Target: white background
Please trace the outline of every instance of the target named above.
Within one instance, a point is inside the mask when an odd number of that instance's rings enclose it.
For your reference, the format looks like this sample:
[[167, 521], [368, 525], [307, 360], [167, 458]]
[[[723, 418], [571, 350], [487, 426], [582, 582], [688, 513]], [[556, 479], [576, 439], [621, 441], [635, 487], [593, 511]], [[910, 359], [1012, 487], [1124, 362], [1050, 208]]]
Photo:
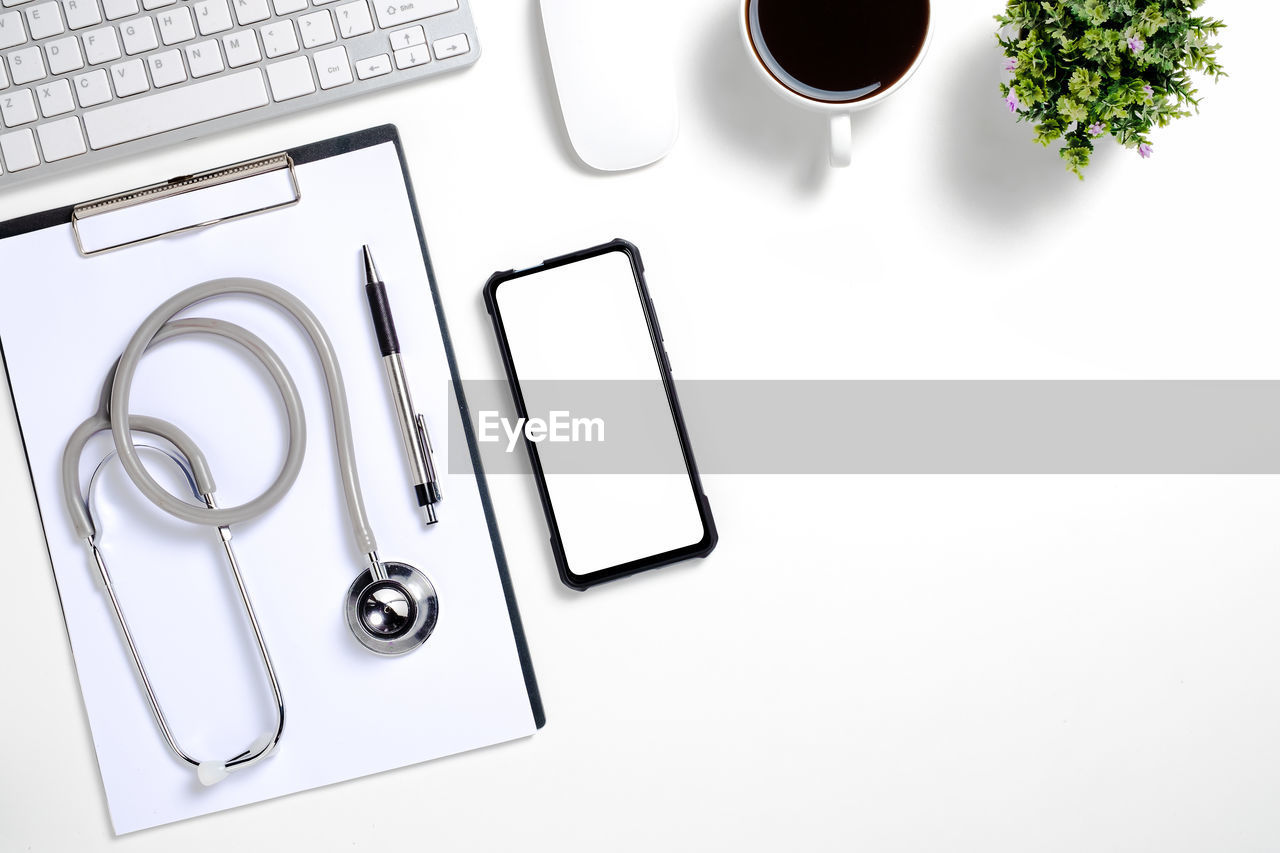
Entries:
[[[533, 739], [124, 838], [115, 847], [134, 850], [317, 849], [857, 849], [881, 851], [1259, 851], [1279, 848], [1280, 590], [1280, 482], [1273, 478], [711, 478], [706, 484], [723, 536], [713, 558], [579, 595], [559, 587], [532, 481], [514, 476], [492, 485], [550, 723]], [[1274, 260], [1274, 40], [1280, 8], [1253, 0], [1210, 0], [1204, 9], [1231, 22], [1222, 57], [1234, 76], [1207, 91], [1202, 115], [1158, 133], [1153, 160], [1106, 150], [1081, 184], [1002, 112], [991, 33], [998, 0], [942, 0], [933, 53], [911, 85], [856, 123], [855, 167], [839, 175], [818, 168], [822, 120], [799, 114], [761, 87], [741, 57], [732, 0], [683, 0], [661, 19], [679, 62], [684, 128], [671, 158], [639, 174], [600, 178], [575, 166], [557, 123], [532, 1], [476, 0], [484, 57], [471, 72], [4, 194], [0, 217], [27, 213], [390, 120], [402, 128], [464, 376], [493, 379], [502, 375], [479, 291], [488, 274], [622, 235], [641, 246], [677, 378], [1278, 378], [1280, 371]], [[0, 535], [8, 591], [0, 631], [0, 846], [7, 850], [93, 850], [111, 843], [103, 796], [12, 414], [2, 416]], [[691, 423], [694, 446], [716, 440]]]

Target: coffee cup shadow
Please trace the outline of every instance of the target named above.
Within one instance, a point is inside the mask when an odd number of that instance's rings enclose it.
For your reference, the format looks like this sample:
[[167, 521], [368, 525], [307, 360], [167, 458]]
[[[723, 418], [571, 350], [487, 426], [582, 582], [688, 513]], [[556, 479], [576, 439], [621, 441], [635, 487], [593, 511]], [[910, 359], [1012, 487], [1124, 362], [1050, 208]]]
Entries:
[[[769, 88], [752, 62], [742, 41], [736, 16], [738, 4], [727, 4], [726, 13], [715, 17], [701, 44], [697, 73], [699, 113], [708, 117], [725, 141], [726, 147], [736, 150], [761, 164], [755, 175], [777, 174], [802, 193], [816, 192], [825, 184], [833, 169], [827, 164], [830, 132], [828, 116], [790, 104]], [[854, 169], [858, 168], [857, 139], [874, 124], [875, 109], [854, 116]]]
[[[1010, 76], [1003, 68], [1004, 57], [989, 35], [964, 52], [963, 61], [950, 73], [951, 89], [944, 96], [946, 138], [938, 148], [938, 185], [948, 189], [967, 220], [974, 213], [1003, 227], [1027, 228], [1084, 188], [1081, 181], [1068, 171], [1057, 153], [1059, 143], [1046, 148], [1034, 142], [1033, 123], [1016, 120], [1001, 97], [999, 84]], [[1103, 141], [1088, 174], [1091, 180], [1105, 172], [1113, 159], [1109, 140]]]

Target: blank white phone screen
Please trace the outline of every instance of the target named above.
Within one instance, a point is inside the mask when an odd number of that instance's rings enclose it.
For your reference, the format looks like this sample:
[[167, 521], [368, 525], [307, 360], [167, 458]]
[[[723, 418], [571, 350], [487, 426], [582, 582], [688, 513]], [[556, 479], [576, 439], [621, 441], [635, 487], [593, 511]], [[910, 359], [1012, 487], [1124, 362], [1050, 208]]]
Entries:
[[[643, 395], [643, 400], [628, 399], [628, 406], [642, 405], [645, 413], [667, 412], [666, 418], [645, 418], [646, 423], [659, 423], [657, 436], [646, 430], [644, 454], [652, 459], [655, 438], [666, 464], [656, 467], [664, 473], [546, 473], [545, 480], [570, 571], [578, 577], [700, 543], [705, 531], [692, 481], [686, 467], [675, 420], [661, 380], [662, 374], [628, 255], [620, 252], [609, 253], [503, 282], [497, 288], [495, 300], [530, 419], [544, 415], [563, 400], [563, 382], [553, 383], [561, 392], [553, 396], [541, 380], [573, 380], [575, 417], [591, 417], [592, 395]], [[628, 441], [625, 429], [611, 429], [605, 419], [604, 441]], [[610, 459], [624, 458], [625, 447], [610, 447]], [[599, 380], [648, 380], [617, 385]], [[584, 452], [568, 444], [569, 453]]]

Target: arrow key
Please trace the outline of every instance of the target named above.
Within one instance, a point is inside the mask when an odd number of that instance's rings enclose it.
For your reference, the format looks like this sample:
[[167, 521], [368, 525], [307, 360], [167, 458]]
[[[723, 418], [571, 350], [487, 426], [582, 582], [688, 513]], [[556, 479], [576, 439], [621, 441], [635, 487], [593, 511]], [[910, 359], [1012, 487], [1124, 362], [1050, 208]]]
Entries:
[[424, 65], [430, 61], [430, 52], [423, 46], [394, 50], [394, 60], [397, 69], [404, 69]]
[[466, 54], [470, 51], [469, 40], [465, 34], [460, 34], [434, 41], [433, 47], [436, 60], [442, 60]]
[[426, 36], [423, 26], [416, 26], [390, 33], [390, 42], [392, 49], [396, 50], [426, 45]]

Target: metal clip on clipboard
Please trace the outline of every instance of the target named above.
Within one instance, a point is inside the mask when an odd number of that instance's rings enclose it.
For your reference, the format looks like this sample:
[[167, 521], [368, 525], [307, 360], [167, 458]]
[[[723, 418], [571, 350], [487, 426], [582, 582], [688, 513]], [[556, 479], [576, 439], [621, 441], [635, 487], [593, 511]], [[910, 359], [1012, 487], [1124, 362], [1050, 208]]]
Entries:
[[[292, 158], [287, 152], [239, 163], [195, 175], [183, 176], [113, 196], [93, 200], [74, 206], [71, 216], [71, 225], [79, 253], [86, 257], [203, 229], [224, 223], [293, 206], [301, 202], [301, 192]], [[167, 205], [164, 218], [178, 223], [159, 234], [141, 223], [140, 206], [154, 204]], [[149, 222], [156, 221], [153, 207], [144, 218]]]

